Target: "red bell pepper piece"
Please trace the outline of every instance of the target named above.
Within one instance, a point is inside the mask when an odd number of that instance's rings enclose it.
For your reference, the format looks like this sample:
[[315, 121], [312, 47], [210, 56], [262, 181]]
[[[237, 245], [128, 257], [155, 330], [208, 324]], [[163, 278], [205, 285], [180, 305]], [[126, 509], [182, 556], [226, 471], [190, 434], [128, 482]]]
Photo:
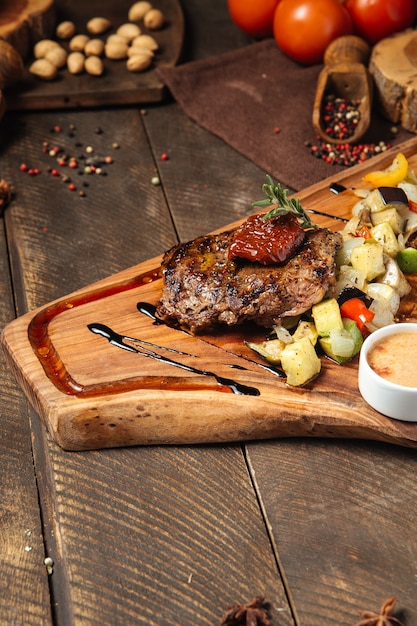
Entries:
[[408, 201], [409, 210], [415, 213], [417, 213], [417, 202], [414, 201], [410, 199]]
[[365, 225], [364, 224], [357, 232], [356, 230], [355, 236], [358, 237], [363, 237], [365, 240], [373, 238], [370, 229]]
[[366, 323], [370, 322], [374, 319], [375, 314], [367, 308], [366, 304], [359, 298], [353, 298], [346, 301], [340, 306], [340, 310], [342, 318], [347, 318], [355, 321], [358, 326], [359, 330], [363, 333], [366, 328]]

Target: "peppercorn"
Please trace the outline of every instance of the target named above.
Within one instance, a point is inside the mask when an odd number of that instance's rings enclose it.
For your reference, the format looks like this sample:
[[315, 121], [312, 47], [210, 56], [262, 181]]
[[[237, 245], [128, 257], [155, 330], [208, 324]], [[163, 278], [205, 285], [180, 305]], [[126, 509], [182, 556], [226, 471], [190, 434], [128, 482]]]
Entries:
[[341, 97], [337, 97], [333, 94], [328, 94], [325, 96], [322, 113], [322, 120], [324, 124], [325, 133], [330, 137], [342, 141], [348, 139], [353, 135], [360, 120], [360, 109], [359, 111], [360, 100], [351, 101]]
[[389, 149], [391, 145], [381, 141], [377, 144], [358, 144], [354, 145], [345, 143], [336, 144], [332, 144], [318, 140], [317, 144], [312, 144], [308, 142], [306, 144], [310, 149], [311, 154], [315, 157], [321, 159], [330, 164], [335, 165], [340, 165], [348, 167], [361, 163], [374, 156]]

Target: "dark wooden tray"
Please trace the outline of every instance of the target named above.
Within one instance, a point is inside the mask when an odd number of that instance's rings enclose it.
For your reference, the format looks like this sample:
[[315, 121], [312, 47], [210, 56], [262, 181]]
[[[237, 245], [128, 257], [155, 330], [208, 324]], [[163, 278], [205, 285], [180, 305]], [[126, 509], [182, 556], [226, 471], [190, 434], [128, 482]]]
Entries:
[[[159, 0], [153, 5], [162, 10], [166, 18], [166, 25], [160, 30], [151, 33], [159, 43], [160, 49], [155, 56], [154, 64], [146, 71], [139, 73], [129, 72], [125, 66], [125, 61], [104, 60], [105, 72], [98, 78], [85, 73], [75, 76], [70, 74], [66, 69], [60, 70], [57, 78], [52, 81], [42, 81], [31, 75], [26, 69], [31, 61], [27, 61], [25, 76], [19, 84], [4, 93], [9, 110], [33, 110], [61, 108], [88, 107], [111, 105], [127, 105], [157, 102], [163, 100], [166, 94], [164, 85], [157, 76], [155, 71], [156, 67], [176, 65], [180, 57], [184, 36], [184, 20], [180, 3], [176, 0]], [[128, 9], [133, 4], [133, 0], [119, 0], [115, 2], [111, 0], [94, 0], [82, 3], [69, 0], [56, 0], [57, 22], [68, 19], [74, 21], [78, 32], [86, 33], [85, 25], [88, 19], [97, 16], [109, 17], [116, 28], [127, 20]], [[104, 39], [112, 31], [100, 37]], [[142, 32], [150, 32], [143, 28]]]

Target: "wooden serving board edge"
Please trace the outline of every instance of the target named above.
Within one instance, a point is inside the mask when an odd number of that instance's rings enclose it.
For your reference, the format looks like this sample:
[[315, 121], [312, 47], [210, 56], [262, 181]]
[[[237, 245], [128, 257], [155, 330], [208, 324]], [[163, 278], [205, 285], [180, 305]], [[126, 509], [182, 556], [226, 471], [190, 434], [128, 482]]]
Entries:
[[[261, 397], [219, 392], [215, 385], [192, 389], [154, 389], [133, 388], [121, 393], [103, 393], [85, 398], [63, 393], [48, 378], [28, 339], [28, 329], [35, 317], [60, 303], [111, 287], [118, 298], [118, 285], [123, 285], [138, 275], [158, 269], [161, 258], [156, 257], [50, 303], [24, 315], [9, 323], [3, 331], [1, 340], [8, 362], [24, 392], [57, 443], [66, 450], [80, 450], [129, 445], [213, 443], [284, 437], [339, 437], [377, 440], [417, 448], [417, 424], [392, 420], [378, 413], [366, 405], [358, 392], [356, 379], [357, 363], [342, 367], [326, 361], [323, 374], [316, 383], [302, 389], [291, 389], [273, 375], [266, 374], [255, 364], [247, 364], [247, 370], [233, 374], [241, 383], [254, 386], [261, 390]], [[365, 172], [388, 165], [399, 150], [412, 159], [417, 145], [417, 139], [413, 139], [375, 158], [363, 165], [353, 168], [310, 187], [296, 195], [308, 205], [308, 199], [319, 198], [318, 206], [326, 213], [345, 215], [344, 202], [333, 203], [328, 189], [330, 182], [337, 181], [347, 186], [358, 185]], [[204, 337], [194, 340], [197, 347], [203, 344], [212, 365], [218, 361], [221, 368], [235, 358], [240, 362], [240, 354]], [[342, 388], [336, 387], [341, 372], [346, 381]], [[352, 207], [352, 199], [346, 191], [347, 204]], [[354, 389], [356, 384], [356, 393], [348, 393], [345, 389]], [[317, 221], [330, 221], [326, 218]]]

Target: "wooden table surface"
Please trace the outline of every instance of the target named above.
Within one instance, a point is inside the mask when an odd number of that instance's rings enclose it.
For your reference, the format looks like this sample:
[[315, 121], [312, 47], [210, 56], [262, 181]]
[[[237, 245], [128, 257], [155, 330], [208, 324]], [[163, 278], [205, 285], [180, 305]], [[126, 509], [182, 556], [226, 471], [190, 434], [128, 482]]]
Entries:
[[[397, 616], [408, 626], [417, 625], [417, 491], [415, 450], [367, 441], [290, 439], [241, 444], [123, 448], [79, 453], [62, 451], [50, 438], [0, 355], [0, 503], [1, 536], [0, 621], [1, 625], [173, 625], [190, 626], [218, 624], [227, 607], [263, 595], [270, 604], [273, 626], [353, 626], [362, 610], [377, 610], [385, 599], [397, 595]], [[15, 197], [6, 212], [0, 232], [0, 327], [19, 315], [163, 252], [179, 240], [184, 241], [246, 216], [265, 173], [215, 137], [191, 122], [171, 99], [140, 109], [136, 106], [61, 111], [7, 112], [1, 123], [0, 174], [14, 185]], [[48, 155], [42, 152], [43, 141], [58, 141], [51, 130], [57, 123], [62, 127], [61, 142], [77, 140], [104, 149], [115, 142], [120, 145], [114, 164], [107, 168], [107, 176], [90, 177], [83, 198], [46, 173]], [[231, 24], [224, 1], [183, 0], [186, 30], [183, 60], [203, 58], [245, 45], [248, 39]], [[21, 162], [44, 170], [33, 178], [19, 171]], [[46, 572], [45, 557], [53, 559], [52, 573]], [[150, 184], [156, 174], [162, 179], [160, 187]]]

